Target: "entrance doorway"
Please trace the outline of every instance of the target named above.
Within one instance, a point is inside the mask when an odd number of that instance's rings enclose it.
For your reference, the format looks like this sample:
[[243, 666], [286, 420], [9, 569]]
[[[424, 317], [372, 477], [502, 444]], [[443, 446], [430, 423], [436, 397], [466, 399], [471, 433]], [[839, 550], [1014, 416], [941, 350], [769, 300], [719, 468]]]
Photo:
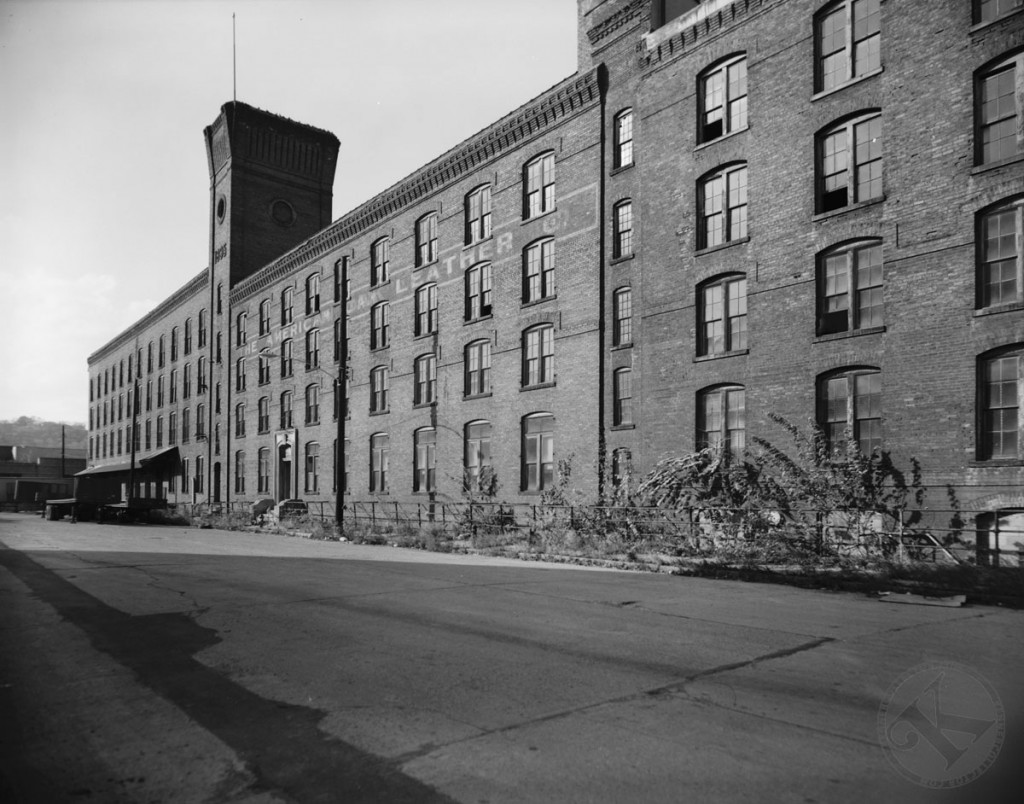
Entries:
[[292, 476], [292, 446], [289, 444], [284, 444], [279, 447], [278, 478], [278, 501], [286, 500], [291, 498], [292, 494], [291, 480]]

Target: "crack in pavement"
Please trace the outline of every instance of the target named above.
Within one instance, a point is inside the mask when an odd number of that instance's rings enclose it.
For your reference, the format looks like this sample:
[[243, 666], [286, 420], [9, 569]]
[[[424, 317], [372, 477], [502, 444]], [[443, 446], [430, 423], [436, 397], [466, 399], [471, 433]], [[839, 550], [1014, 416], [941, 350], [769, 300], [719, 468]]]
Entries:
[[326, 734], [318, 727], [326, 712], [262, 697], [194, 658], [198, 652], [221, 641], [216, 632], [179, 613], [133, 616], [109, 606], [31, 558], [0, 543], [0, 564], [25, 584], [42, 601], [53, 607], [64, 620], [84, 631], [93, 646], [133, 672], [141, 683], [183, 711], [189, 718], [232, 749], [256, 779], [252, 792], [282, 793], [287, 799], [308, 802], [450, 802], [450, 798], [405, 774], [393, 763]]

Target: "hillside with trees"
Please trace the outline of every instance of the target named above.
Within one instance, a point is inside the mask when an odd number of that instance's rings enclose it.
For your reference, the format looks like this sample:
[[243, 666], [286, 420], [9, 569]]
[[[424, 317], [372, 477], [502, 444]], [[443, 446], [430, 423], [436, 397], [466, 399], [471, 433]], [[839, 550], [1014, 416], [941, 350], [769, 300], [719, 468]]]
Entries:
[[85, 424], [45, 421], [35, 417], [23, 416], [13, 420], [0, 420], [0, 445], [51, 447], [61, 447], [62, 427], [64, 430], [66, 447], [84, 449], [88, 447], [88, 433]]

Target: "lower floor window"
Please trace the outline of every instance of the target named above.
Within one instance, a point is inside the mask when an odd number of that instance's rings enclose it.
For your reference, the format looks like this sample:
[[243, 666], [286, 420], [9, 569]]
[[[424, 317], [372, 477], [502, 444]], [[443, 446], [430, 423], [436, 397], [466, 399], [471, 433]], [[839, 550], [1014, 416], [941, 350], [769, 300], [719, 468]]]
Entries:
[[314, 442], [306, 443], [305, 452], [305, 492], [315, 494], [319, 492], [319, 444]]
[[723, 386], [702, 391], [698, 394], [697, 407], [697, 449], [709, 448], [718, 449], [736, 458], [741, 458], [745, 450], [745, 389], [741, 386]]
[[1024, 356], [1024, 350], [1017, 348], [1012, 351], [996, 355], [982, 360], [979, 369], [980, 413], [978, 447], [978, 456], [980, 460], [997, 459], [1018, 459], [1020, 454], [1020, 440], [1021, 361]]
[[370, 476], [369, 491], [374, 492], [386, 492], [388, 488], [389, 436], [385, 434], [378, 434], [371, 437]]
[[522, 476], [521, 487], [523, 491], [539, 491], [550, 488], [554, 481], [554, 416], [545, 412], [525, 417], [523, 421]]
[[848, 433], [857, 444], [864, 455], [868, 455], [882, 444], [881, 415], [881, 376], [879, 370], [872, 368], [845, 371], [827, 376], [819, 382], [819, 423], [829, 444], [835, 449], [846, 441]]
[[424, 428], [417, 431], [414, 436], [415, 467], [413, 492], [435, 492], [436, 460], [436, 431], [432, 428]]
[[491, 438], [492, 428], [490, 422], [481, 421], [467, 424], [465, 428], [464, 483], [466, 491], [483, 491], [491, 470]]

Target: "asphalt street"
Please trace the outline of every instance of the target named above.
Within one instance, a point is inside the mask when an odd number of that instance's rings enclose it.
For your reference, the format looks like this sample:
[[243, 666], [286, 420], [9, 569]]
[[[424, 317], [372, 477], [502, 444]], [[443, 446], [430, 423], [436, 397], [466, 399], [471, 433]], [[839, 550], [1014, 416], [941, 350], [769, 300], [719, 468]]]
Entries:
[[0, 514], [0, 801], [33, 802], [704, 802], [1017, 801], [1024, 789], [1024, 613], [996, 608], [887, 605], [863, 595], [321, 542], [294, 537], [168, 527], [53, 523], [22, 514]]

